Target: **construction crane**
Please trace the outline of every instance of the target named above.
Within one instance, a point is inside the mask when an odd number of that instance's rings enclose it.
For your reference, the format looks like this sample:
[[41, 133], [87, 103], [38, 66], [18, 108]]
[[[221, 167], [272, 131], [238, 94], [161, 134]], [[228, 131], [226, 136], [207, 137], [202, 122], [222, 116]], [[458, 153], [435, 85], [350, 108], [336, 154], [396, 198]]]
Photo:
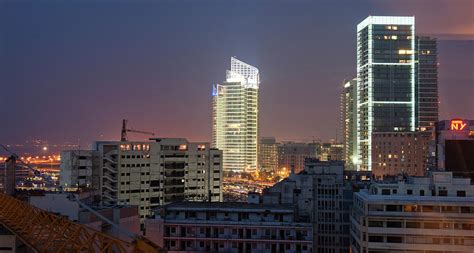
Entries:
[[[133, 233], [119, 226], [79, 200], [72, 192], [67, 197], [92, 213], [97, 217], [115, 228], [121, 233], [127, 235], [133, 242], [127, 242], [77, 223], [35, 207], [32, 206], [13, 197], [0, 193], [0, 224], [17, 236], [26, 244], [37, 252], [112, 252], [153, 253], [160, 253], [165, 251], [144, 237]], [[0, 144], [2, 148], [13, 156], [23, 165], [33, 171], [36, 176], [46, 178], [50, 178], [21, 160], [17, 154], [11, 151], [5, 146]]]
[[127, 134], [127, 132], [130, 132], [144, 134], [154, 136], [155, 134], [151, 132], [142, 131], [140, 130], [136, 130], [131, 128], [127, 128], [127, 126], [128, 120], [124, 119], [123, 120], [122, 124], [121, 137], [121, 141], [128, 141]]
[[0, 194], [0, 224], [19, 238], [35, 252], [48, 253], [77, 252], [99, 252], [110, 253], [115, 252], [126, 253], [130, 252], [135, 253], [157, 253], [165, 251], [144, 238], [136, 238], [131, 242], [127, 242], [80, 224], [74, 222], [65, 217], [59, 216], [36, 207], [32, 206], [25, 202], [4, 194]]

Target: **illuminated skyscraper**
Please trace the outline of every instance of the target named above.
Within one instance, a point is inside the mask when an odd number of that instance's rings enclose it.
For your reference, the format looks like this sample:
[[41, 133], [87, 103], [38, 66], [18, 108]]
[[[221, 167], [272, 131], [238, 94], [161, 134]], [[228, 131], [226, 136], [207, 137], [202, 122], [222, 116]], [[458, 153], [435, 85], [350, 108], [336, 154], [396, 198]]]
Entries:
[[240, 172], [245, 171], [251, 172], [257, 170], [258, 150], [257, 152], [258, 140], [258, 107], [259, 73], [258, 69], [233, 57], [231, 59], [231, 69], [227, 70], [226, 81], [221, 84], [217, 84], [213, 86], [213, 111], [212, 115], [213, 119], [212, 146], [223, 151], [223, 170]]
[[415, 20], [414, 16], [406, 17], [384, 16], [370, 16], [357, 25], [357, 109], [358, 113], [357, 130], [357, 170], [371, 170], [372, 164], [372, 133], [381, 132], [415, 131], [416, 125], [416, 98], [415, 29]]
[[439, 104], [438, 101], [438, 86], [437, 55], [437, 40], [433, 38], [421, 36], [417, 36], [416, 39], [417, 75], [416, 76], [417, 86], [416, 90], [417, 94], [417, 126], [424, 136], [430, 136], [438, 119]]
[[353, 170], [355, 165], [354, 162], [357, 161], [357, 157], [356, 153], [357, 149], [357, 106], [357, 79], [355, 78], [351, 80], [344, 83], [343, 89], [341, 95], [341, 118], [343, 141], [343, 158], [345, 162], [346, 169]]

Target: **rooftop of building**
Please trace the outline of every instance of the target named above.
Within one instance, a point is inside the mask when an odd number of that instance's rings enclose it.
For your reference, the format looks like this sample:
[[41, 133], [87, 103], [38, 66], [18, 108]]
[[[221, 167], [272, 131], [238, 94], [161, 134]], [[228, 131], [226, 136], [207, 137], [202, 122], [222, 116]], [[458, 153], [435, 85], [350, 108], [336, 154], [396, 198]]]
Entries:
[[429, 171], [427, 176], [407, 176], [402, 174], [395, 176], [388, 176], [381, 180], [373, 179], [374, 185], [387, 185], [389, 184], [396, 185], [398, 184], [413, 185], [446, 184], [465, 185], [468, 187], [471, 185], [470, 178], [458, 177], [454, 176], [452, 172], [446, 171]]
[[363, 189], [355, 193], [356, 195], [369, 202], [387, 202], [399, 204], [412, 204], [415, 202], [418, 204], [436, 205], [440, 205], [448, 203], [459, 205], [467, 205], [471, 206], [474, 202], [474, 197], [468, 197], [446, 196], [429, 196], [407, 195], [396, 195], [398, 194], [390, 195], [382, 195], [370, 194], [367, 189]]
[[268, 211], [272, 212], [289, 213], [293, 213], [294, 209], [293, 205], [287, 204], [253, 204], [242, 202], [176, 202], [167, 205], [164, 207], [168, 210], [175, 210], [192, 209], [198, 211], [254, 211], [263, 212]]
[[132, 140], [122, 141], [118, 140], [98, 141], [94, 142], [97, 144], [112, 144], [133, 143], [156, 143], [156, 142], [165, 144], [170, 143], [174, 144], [177, 143], [190, 143], [209, 144], [209, 142], [190, 142], [185, 138], [176, 138], [156, 137], [152, 137], [154, 138], [150, 138], [147, 140]]

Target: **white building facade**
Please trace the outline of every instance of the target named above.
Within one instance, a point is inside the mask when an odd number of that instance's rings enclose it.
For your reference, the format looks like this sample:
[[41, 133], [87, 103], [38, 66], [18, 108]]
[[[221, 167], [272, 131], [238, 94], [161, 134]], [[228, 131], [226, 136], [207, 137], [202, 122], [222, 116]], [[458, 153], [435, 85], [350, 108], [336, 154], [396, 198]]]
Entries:
[[96, 147], [101, 155], [101, 189], [102, 201], [106, 203], [120, 203], [139, 206], [141, 219], [149, 215], [152, 208], [173, 202], [186, 200], [195, 201], [222, 201], [221, 183], [222, 173], [221, 167], [222, 161], [222, 152], [209, 147], [209, 143], [192, 143], [180, 138], [158, 138], [151, 142], [98, 142]]
[[409, 178], [393, 183], [375, 183], [367, 190], [362, 190], [354, 194], [354, 203], [351, 218], [351, 250], [355, 253], [401, 252], [405, 253], [448, 252], [457, 253], [466, 252], [474, 252], [474, 185], [470, 185], [470, 179], [453, 177], [451, 172], [432, 172], [429, 177], [419, 178]]
[[226, 81], [221, 84], [217, 84], [213, 86], [212, 139], [212, 146], [223, 151], [223, 170], [239, 172], [245, 171], [252, 172], [257, 170], [258, 156], [258, 103], [260, 78], [258, 69], [233, 57], [231, 59], [231, 69], [227, 71]]

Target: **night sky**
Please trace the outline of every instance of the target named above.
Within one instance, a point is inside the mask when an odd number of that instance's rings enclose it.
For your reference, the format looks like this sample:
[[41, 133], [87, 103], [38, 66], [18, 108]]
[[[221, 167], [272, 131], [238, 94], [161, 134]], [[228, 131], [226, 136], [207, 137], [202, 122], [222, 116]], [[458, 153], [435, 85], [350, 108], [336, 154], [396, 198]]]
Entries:
[[[79, 142], [85, 144], [93, 140], [119, 139], [122, 118], [128, 118], [132, 127], [157, 133], [160, 137], [185, 137], [194, 141], [209, 141], [211, 130], [211, 85], [223, 81], [230, 64], [230, 57], [234, 56], [259, 68], [262, 82], [260, 86], [260, 136], [275, 136], [280, 140], [310, 140], [314, 137], [324, 139], [335, 138], [339, 129], [339, 94], [344, 79], [353, 77], [356, 73], [356, 25], [368, 15], [415, 15], [417, 34], [431, 35], [439, 38], [439, 84], [442, 120], [454, 117], [474, 118], [474, 1], [445, 0], [357, 1], [222, 1], [8, 1], [0, 1], [0, 114], [2, 118], [0, 143], [20, 143], [32, 139], [43, 139], [53, 142]], [[130, 139], [144, 139], [139, 134]]]

